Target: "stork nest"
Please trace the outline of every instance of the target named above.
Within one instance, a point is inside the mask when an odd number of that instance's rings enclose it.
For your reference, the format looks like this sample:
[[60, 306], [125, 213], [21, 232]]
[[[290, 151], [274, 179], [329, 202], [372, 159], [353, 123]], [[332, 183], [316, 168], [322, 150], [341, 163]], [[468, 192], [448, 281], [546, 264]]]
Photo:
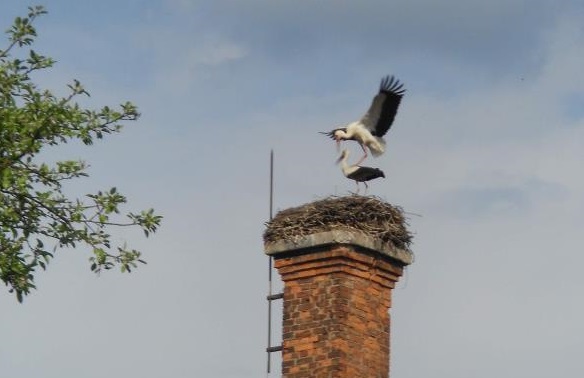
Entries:
[[406, 227], [408, 225], [403, 210], [399, 207], [393, 206], [373, 196], [362, 196], [352, 195], [343, 197], [333, 196], [297, 207], [280, 211], [272, 220], [266, 223], [267, 227], [263, 235], [265, 244], [282, 240], [293, 241], [301, 237], [317, 233], [335, 230], [360, 231], [373, 237], [380, 239], [384, 242], [390, 242], [399, 248], [408, 250], [413, 237]]

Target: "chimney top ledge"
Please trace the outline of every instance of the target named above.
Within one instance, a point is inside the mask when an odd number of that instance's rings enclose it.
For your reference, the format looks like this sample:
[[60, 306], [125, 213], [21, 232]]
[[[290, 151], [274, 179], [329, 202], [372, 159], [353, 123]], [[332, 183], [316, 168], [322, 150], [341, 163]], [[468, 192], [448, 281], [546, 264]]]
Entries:
[[398, 248], [391, 243], [385, 243], [381, 240], [361, 232], [352, 230], [330, 230], [332, 231], [321, 232], [299, 237], [294, 240], [281, 240], [265, 243], [264, 247], [266, 255], [276, 256], [284, 253], [321, 246], [337, 244], [353, 245], [367, 249], [381, 254], [396, 260], [406, 265], [412, 264], [414, 258], [413, 253], [409, 250]]

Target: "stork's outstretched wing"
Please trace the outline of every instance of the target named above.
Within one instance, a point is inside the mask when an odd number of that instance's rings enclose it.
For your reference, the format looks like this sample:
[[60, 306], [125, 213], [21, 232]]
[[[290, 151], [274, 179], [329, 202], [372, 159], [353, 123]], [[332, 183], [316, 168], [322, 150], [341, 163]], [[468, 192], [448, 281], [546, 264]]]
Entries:
[[380, 86], [379, 92], [374, 98], [372, 103], [366, 114], [361, 118], [360, 122], [364, 124], [371, 132], [373, 136], [382, 137], [389, 130], [394, 120], [398, 108], [405, 91], [402, 84], [392, 76], [387, 76], [382, 79]]

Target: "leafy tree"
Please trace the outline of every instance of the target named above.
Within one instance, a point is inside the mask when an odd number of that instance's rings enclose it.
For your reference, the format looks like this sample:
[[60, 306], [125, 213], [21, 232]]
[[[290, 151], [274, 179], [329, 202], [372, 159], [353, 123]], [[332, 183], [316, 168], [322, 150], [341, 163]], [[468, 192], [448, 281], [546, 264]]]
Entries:
[[33, 24], [38, 17], [46, 13], [42, 6], [30, 7], [27, 17], [17, 17], [9, 30], [7, 47], [0, 52], [0, 278], [16, 296], [19, 302], [34, 288], [34, 276], [40, 266], [44, 270], [56, 251], [64, 247], [89, 247], [92, 251], [90, 262], [91, 270], [98, 273], [117, 266], [124, 272], [129, 272], [143, 262], [138, 251], [123, 246], [112, 246], [108, 232], [113, 227], [137, 226], [143, 230], [146, 236], [157, 230], [161, 219], [152, 209], [136, 213], [120, 214], [120, 207], [127, 199], [114, 188], [71, 200], [64, 194], [63, 187], [68, 181], [86, 176], [87, 165], [82, 161], [60, 161], [50, 164], [42, 161], [38, 156], [45, 148], [77, 140], [89, 146], [96, 140], [121, 131], [121, 122], [137, 120], [139, 116], [137, 109], [130, 101], [115, 108], [106, 106], [98, 110], [86, 109], [78, 104], [79, 97], [90, 95], [77, 80], [68, 86], [67, 95], [60, 98], [48, 90], [39, 88], [32, 80], [33, 76], [55, 64], [54, 60], [31, 49], [37, 33]]

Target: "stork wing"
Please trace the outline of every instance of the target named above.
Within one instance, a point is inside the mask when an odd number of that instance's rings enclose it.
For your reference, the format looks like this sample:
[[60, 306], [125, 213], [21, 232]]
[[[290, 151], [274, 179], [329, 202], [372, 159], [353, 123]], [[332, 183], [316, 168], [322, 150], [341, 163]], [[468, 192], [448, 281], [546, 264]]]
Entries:
[[346, 132], [346, 128], [338, 128], [333, 130], [332, 130], [328, 132], [318, 132], [321, 134], [325, 135], [334, 140], [335, 138], [335, 132], [341, 130], [345, 132]]
[[379, 169], [370, 167], [363, 166], [359, 166], [359, 168], [353, 172], [346, 176], [350, 179], [361, 182], [369, 181], [381, 177], [385, 177], [383, 172]]
[[379, 92], [374, 98], [372, 103], [366, 114], [361, 118], [360, 122], [364, 124], [371, 132], [373, 136], [382, 137], [389, 130], [394, 120], [398, 107], [405, 92], [401, 83], [392, 76], [386, 76], [381, 82]]

